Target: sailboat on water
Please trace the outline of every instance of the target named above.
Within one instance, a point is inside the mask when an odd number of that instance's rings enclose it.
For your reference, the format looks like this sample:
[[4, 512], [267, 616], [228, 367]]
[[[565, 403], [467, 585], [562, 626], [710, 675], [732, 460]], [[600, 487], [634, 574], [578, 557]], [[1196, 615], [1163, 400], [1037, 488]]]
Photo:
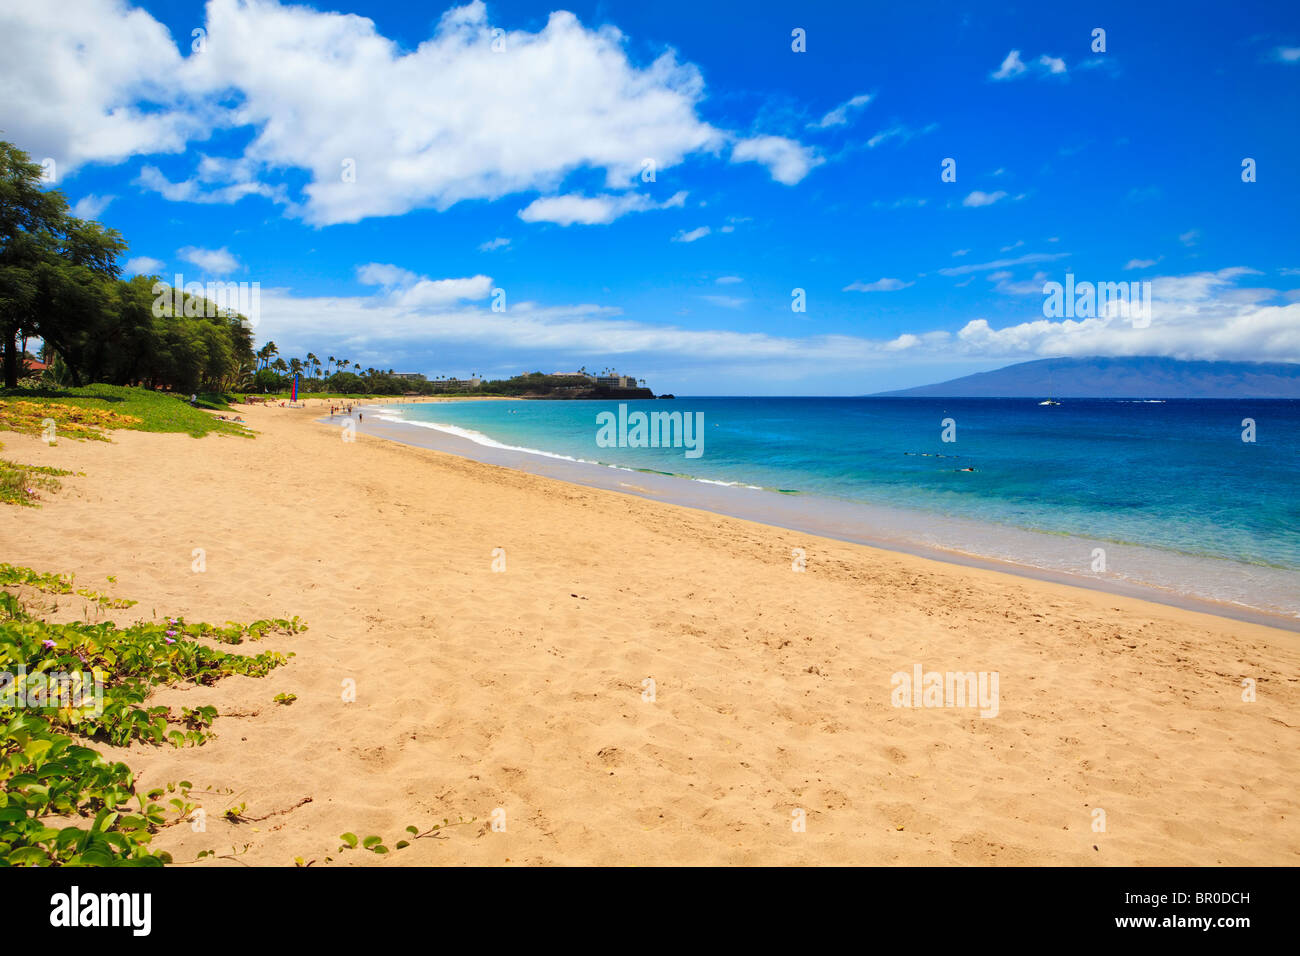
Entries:
[[[1050, 397], [1045, 400], [1038, 403], [1039, 406], [1058, 406], [1062, 403]], [[1055, 378], [1049, 366], [1048, 372], [1049, 382], [1049, 392], [1055, 393], [1053, 378]]]

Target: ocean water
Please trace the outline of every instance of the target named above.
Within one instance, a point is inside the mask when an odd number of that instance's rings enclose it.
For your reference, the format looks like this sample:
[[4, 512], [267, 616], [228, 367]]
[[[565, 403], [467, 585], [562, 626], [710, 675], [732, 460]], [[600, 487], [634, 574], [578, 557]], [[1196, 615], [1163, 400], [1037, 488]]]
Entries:
[[[850, 526], [868, 522], [883, 537], [910, 538], [917, 543], [1067, 572], [1102, 574], [1203, 598], [1300, 618], [1300, 401], [1142, 401], [1065, 399], [1056, 407], [1025, 399], [714, 398], [626, 402], [627, 411], [702, 413], [702, 455], [688, 458], [685, 448], [601, 447], [597, 414], [618, 411], [618, 401], [490, 401], [410, 405], [375, 413], [470, 440], [481, 447], [691, 480], [744, 491], [748, 512], [795, 498], [803, 509], [822, 507], [848, 539], [872, 538]], [[1124, 566], [1098, 571], [1093, 548], [1109, 546]], [[1254, 420], [1255, 441], [1243, 441], [1243, 419]]]

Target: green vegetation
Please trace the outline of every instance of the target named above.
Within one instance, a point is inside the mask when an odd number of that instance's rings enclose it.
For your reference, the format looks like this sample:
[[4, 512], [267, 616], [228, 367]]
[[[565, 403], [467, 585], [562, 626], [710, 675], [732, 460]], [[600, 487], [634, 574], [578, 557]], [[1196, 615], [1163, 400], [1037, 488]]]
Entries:
[[46, 419], [54, 419], [54, 437], [107, 440], [108, 430], [123, 429], [156, 432], [182, 432], [198, 438], [213, 432], [251, 437], [253, 433], [237, 423], [221, 420], [202, 411], [201, 407], [230, 410], [224, 401], [225, 396], [208, 395], [194, 407], [180, 397], [141, 388], [97, 384], [78, 388], [42, 386], [0, 390], [0, 429], [35, 435], [43, 435]]
[[[336, 852], [343, 852], [360, 847], [376, 854], [386, 854], [390, 852], [380, 835], [372, 835], [362, 839], [352, 832], [346, 832], [339, 837], [343, 841]], [[413, 825], [407, 826], [404, 831], [410, 835], [410, 840], [403, 839], [394, 843], [394, 849], [400, 850], [410, 846], [412, 841], [430, 837], [437, 837], [441, 831], [450, 827], [465, 825], [475, 822], [476, 818], [467, 820], [460, 818], [454, 824], [445, 818], [441, 824], [436, 824], [423, 831]], [[295, 864], [299, 866], [309, 865], [300, 857], [295, 859]], [[327, 856], [326, 861], [330, 862], [332, 858]]]
[[36, 508], [41, 491], [57, 491], [62, 486], [56, 478], [73, 474], [71, 471], [45, 466], [25, 465], [5, 459], [0, 459], [0, 502]]
[[[194, 808], [181, 798], [170, 801], [178, 816], [168, 821], [166, 808], [156, 803], [163, 790], [139, 794], [127, 765], [110, 761], [80, 741], [126, 745], [136, 741], [154, 745], [198, 746], [213, 736], [214, 707], [172, 709], [147, 703], [155, 687], [183, 683], [209, 685], [232, 673], [260, 678], [286, 661], [278, 652], [239, 656], [198, 642], [197, 637], [216, 637], [232, 644], [271, 631], [294, 634], [305, 628], [297, 618], [221, 627], [186, 624], [180, 617], [119, 628], [110, 622], [50, 623], [17, 596], [25, 589], [57, 595], [72, 593], [76, 585], [69, 576], [47, 574], [0, 564], [0, 672], [6, 672], [0, 694], [0, 865], [161, 865], [172, 861], [169, 855], [148, 846], [157, 830], [185, 818]], [[132, 604], [80, 588], [76, 592], [101, 608]], [[93, 674], [94, 681], [68, 683], [72, 674]], [[182, 781], [182, 797], [188, 797], [190, 783]]]
[[400, 377], [391, 370], [386, 371], [354, 365], [348, 370], [347, 360], [329, 357], [323, 366], [312, 352], [304, 359], [280, 357], [275, 342], [269, 342], [257, 351], [258, 369], [253, 378], [253, 395], [278, 401], [288, 399], [294, 373], [299, 374], [299, 395], [315, 398], [351, 400], [410, 395], [578, 398], [616, 397], [649, 398], [654, 396], [648, 389], [619, 389], [600, 385], [584, 375], [548, 375], [541, 372], [526, 373], [506, 379], [482, 381], [476, 386], [468, 385], [466, 380], [428, 379], [423, 376]]
[[0, 141], [0, 343], [5, 388], [15, 388], [23, 375], [28, 338], [40, 338], [49, 366], [42, 377], [53, 384], [77, 386], [97, 382], [190, 392], [228, 390], [238, 384], [254, 367], [251, 332], [246, 318], [199, 295], [182, 290], [176, 294], [153, 276], [121, 280], [117, 259], [128, 247], [118, 231], [72, 215], [63, 192], [45, 189], [41, 167], [14, 145]]

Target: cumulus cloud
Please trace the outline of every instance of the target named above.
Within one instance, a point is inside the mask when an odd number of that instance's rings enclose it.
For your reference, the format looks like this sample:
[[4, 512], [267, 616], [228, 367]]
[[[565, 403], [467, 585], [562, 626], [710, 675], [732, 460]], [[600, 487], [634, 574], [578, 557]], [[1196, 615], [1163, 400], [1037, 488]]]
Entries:
[[91, 161], [116, 163], [138, 154], [182, 152], [191, 139], [207, 137], [212, 113], [190, 97], [179, 78], [184, 63], [167, 29], [144, 10], [131, 8], [118, 0], [68, 0], [58, 3], [2, 4], [0, 12], [0, 102], [4, 103], [6, 138], [21, 143], [36, 159], [54, 158], [62, 174]]
[[[181, 52], [166, 28], [145, 11], [128, 7], [123, 0], [72, 0], [59, 4], [6, 5], [0, 12], [0, 54], [7, 66], [0, 81], [7, 135], [68, 169], [88, 161], [115, 163], [136, 155], [179, 153], [218, 130], [251, 129], [252, 139], [236, 160], [213, 159], [176, 181], [154, 164], [143, 167], [138, 184], [175, 201], [227, 203], [259, 195], [318, 226], [525, 192], [552, 193], [575, 169], [601, 170], [611, 193], [630, 188], [648, 158], [661, 172], [696, 155], [716, 155], [737, 136], [701, 120], [696, 110], [705, 93], [700, 71], [668, 50], [644, 66], [629, 59], [625, 37], [613, 26], [588, 29], [571, 13], [556, 11], [539, 30], [494, 30], [482, 0], [446, 11], [425, 40], [410, 50], [385, 36], [365, 17], [279, 4], [276, 0], [208, 0], [202, 50]], [[735, 143], [734, 162], [763, 161], [778, 182], [794, 184], [821, 160], [797, 142], [779, 137], [755, 137]], [[304, 187], [290, 197], [284, 184], [306, 178]]]
[[147, 191], [155, 192], [172, 201], [212, 204], [227, 204], [236, 202], [250, 195], [257, 195], [281, 203], [289, 202], [284, 184], [268, 185], [258, 180], [258, 164], [246, 159], [217, 157], [204, 155], [200, 158], [195, 175], [184, 181], [172, 182], [156, 166], [144, 165], [134, 183]]
[[432, 280], [392, 264], [369, 263], [357, 268], [357, 278], [362, 284], [380, 286], [392, 306], [402, 310], [418, 310], [434, 309], [466, 301], [483, 299], [492, 292], [492, 279], [482, 274], [471, 277]]
[[207, 249], [191, 246], [187, 246], [177, 250], [178, 257], [183, 261], [188, 262], [213, 275], [227, 275], [241, 269], [238, 259], [224, 247], [216, 250]]
[[890, 291], [897, 291], [915, 284], [895, 278], [882, 278], [873, 282], [867, 283], [855, 281], [844, 287], [841, 291], [875, 292]]
[[687, 195], [686, 191], [679, 191], [667, 200], [657, 203], [650, 197], [642, 193], [631, 192], [620, 195], [603, 195], [589, 197], [573, 194], [539, 198], [517, 213], [524, 222], [550, 222], [565, 226], [576, 224], [592, 225], [609, 223], [627, 213], [681, 207], [684, 203]]
[[801, 181], [814, 168], [825, 161], [810, 148], [803, 146], [796, 141], [781, 136], [758, 136], [736, 142], [732, 149], [731, 162], [757, 162], [767, 167], [773, 179], [787, 185], [793, 185]]
[[[517, 301], [504, 313], [463, 301], [412, 308], [387, 287], [371, 297], [297, 297], [284, 290], [263, 290], [263, 333], [287, 350], [348, 345], [362, 361], [386, 361], [396, 350], [466, 348], [476, 355], [508, 345], [522, 354], [548, 351], [560, 356], [602, 354], [664, 366], [675, 361], [690, 362], [706, 354], [713, 368], [724, 363], [777, 374], [795, 364], [849, 372], [866, 365], [890, 366], [900, 353], [937, 360], [984, 359], [1016, 361], [1053, 355], [1162, 355], [1190, 359], [1249, 359], [1300, 360], [1300, 302], [1279, 304], [1275, 290], [1244, 287], [1241, 282], [1258, 273], [1240, 268], [1152, 279], [1152, 315], [1149, 327], [1141, 328], [1119, 316], [1075, 320], [1043, 319], [1040, 300], [1026, 304], [1024, 317], [998, 327], [981, 317], [955, 323], [953, 331], [903, 331], [889, 340], [847, 335], [790, 336], [655, 324], [624, 318], [617, 308], [588, 304], [547, 306]], [[376, 275], [407, 284], [413, 274], [394, 266], [382, 266]], [[356, 329], [365, 329], [365, 343], [355, 340]]]

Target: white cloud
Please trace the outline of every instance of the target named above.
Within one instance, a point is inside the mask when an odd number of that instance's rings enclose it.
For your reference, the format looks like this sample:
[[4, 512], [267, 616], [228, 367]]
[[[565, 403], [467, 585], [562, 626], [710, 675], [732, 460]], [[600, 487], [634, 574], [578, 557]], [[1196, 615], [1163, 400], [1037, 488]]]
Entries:
[[124, 271], [126, 275], [159, 275], [166, 264], [162, 261], [148, 256], [140, 256], [129, 259], [124, 265]]
[[896, 139], [906, 142], [918, 135], [922, 135], [932, 132], [939, 127], [937, 123], [932, 123], [919, 130], [916, 130], [900, 124], [879, 131], [867, 140], [867, 146], [872, 149], [889, 140]]
[[506, 247], [510, 245], [511, 240], [507, 238], [498, 237], [483, 243], [478, 246], [479, 251], [493, 251], [497, 249]]
[[1025, 72], [1026, 67], [1021, 59], [1019, 50], [1012, 49], [1004, 59], [999, 69], [991, 74], [992, 79], [1002, 80], [1014, 77]]
[[872, 94], [859, 94], [829, 111], [817, 122], [808, 124], [809, 128], [823, 129], [830, 127], [846, 125], [849, 120], [849, 114], [858, 110], [870, 103], [872, 99]]
[[[469, 346], [476, 354], [507, 344], [522, 353], [606, 354], [628, 364], [637, 357], [657, 365], [707, 355], [711, 368], [727, 362], [776, 373], [794, 363], [810, 363], [824, 376], [827, 369], [853, 371], [868, 363], [887, 368], [900, 352], [939, 359], [993, 358], [1016, 361], [1053, 355], [1165, 355], [1182, 358], [1300, 361], [1300, 303], [1275, 305], [1275, 291], [1238, 286], [1253, 270], [1238, 268], [1152, 280], [1152, 318], [1148, 328], [1137, 328], [1118, 316], [1077, 320], [1043, 319], [1039, 300], [1026, 305], [1026, 318], [997, 328], [981, 317], [958, 324], [957, 331], [904, 331], [889, 340], [845, 335], [785, 337], [761, 333], [658, 325], [626, 319], [616, 309], [587, 304], [548, 307], [516, 301], [503, 313], [464, 304], [409, 308], [386, 292], [373, 297], [299, 298], [280, 290], [262, 290], [263, 320], [258, 331], [288, 350], [343, 347], [344, 342], [364, 361], [388, 361], [395, 350], [438, 349], [454, 344]], [[368, 358], [356, 344], [356, 330], [365, 329]]]
[[[497, 43], [482, 0], [446, 11], [425, 40], [410, 48], [383, 36], [368, 18], [261, 0], [208, 0], [203, 52], [191, 52], [188, 34], [175, 39], [149, 13], [118, 0], [69, 0], [60, 4], [6, 4], [0, 11], [0, 57], [6, 65], [0, 84], [7, 136], [69, 169], [87, 161], [120, 162], [132, 156], [181, 152], [218, 130], [251, 129], [252, 139], [237, 160], [213, 160], [175, 182], [153, 164], [142, 168], [139, 185], [177, 201], [228, 203], [253, 194], [287, 205], [287, 212], [319, 226], [531, 191], [547, 195], [575, 169], [599, 169], [614, 194], [632, 186], [648, 157], [661, 172], [696, 154], [718, 154], [736, 136], [698, 117], [705, 87], [699, 70], [668, 50], [643, 67], [628, 59], [626, 38], [615, 27], [586, 28], [569, 12], [555, 11], [538, 30], [506, 30]], [[780, 182], [796, 182], [821, 160], [792, 139], [755, 137], [736, 144], [736, 161], [764, 161]], [[288, 197], [285, 184], [307, 176], [300, 196]]]
[[701, 297], [716, 305], [727, 308], [737, 309], [743, 306], [747, 300], [736, 297], [717, 295], [705, 295]]
[[191, 246], [187, 246], [177, 250], [178, 257], [182, 260], [188, 262], [213, 275], [228, 275], [242, 268], [236, 257], [225, 248], [213, 250]]
[[741, 277], [737, 276], [732, 276], [721, 276], [715, 280], [717, 284], [723, 285], [739, 283], [743, 281]]
[[968, 207], [979, 207], [991, 205], [1006, 197], [1007, 193], [1001, 190], [991, 193], [977, 190], [973, 191], [963, 200], [962, 205]]
[[1243, 289], [1236, 286], [1237, 279], [1257, 272], [1239, 267], [1212, 272], [1152, 279], [1152, 314], [1148, 328], [1135, 328], [1129, 320], [1116, 316], [1077, 320], [1051, 320], [1039, 318], [995, 330], [985, 319], [970, 320], [957, 334], [954, 347], [963, 353], [1014, 357], [1044, 355], [1158, 355], [1186, 359], [1231, 359], [1293, 361], [1300, 357], [1300, 303], [1281, 306], [1265, 304], [1277, 294], [1270, 289]]
[[101, 196], [89, 194], [76, 202], [72, 208], [72, 212], [77, 218], [97, 220], [100, 215], [116, 197], [112, 195], [105, 195]]
[[237, 180], [219, 184], [222, 179], [233, 174], [240, 164], [228, 163], [211, 157], [201, 159], [199, 175], [180, 182], [171, 182], [156, 166], [144, 165], [134, 183], [142, 188], [161, 195], [170, 201], [209, 204], [227, 204], [236, 202], [250, 195], [258, 195], [277, 202], [288, 203], [287, 194], [283, 185], [271, 186], [253, 179], [251, 170], [240, 174]]
[[864, 283], [860, 281], [856, 281], [844, 287], [841, 291], [878, 292], [897, 291], [915, 284], [911, 282], [905, 282], [900, 279], [892, 278], [882, 278], [870, 283]]
[[145, 11], [114, 0], [68, 0], [58, 3], [2, 4], [0, 10], [0, 102], [4, 102], [4, 137], [20, 144], [37, 159], [54, 158], [62, 175], [89, 161], [119, 162], [139, 153], [181, 153], [190, 139], [206, 137], [210, 128], [206, 111], [190, 102], [178, 80], [183, 62], [166, 28]]
[[1195, 245], [1200, 236], [1199, 230], [1193, 229], [1179, 235], [1179, 240], [1186, 246], [1190, 247]]
[[1000, 248], [1000, 251], [1005, 252], [1011, 251], [1017, 248], [1019, 248], [1025, 245], [1024, 240], [1017, 240], [1016, 242]]
[[603, 195], [589, 197], [573, 194], [539, 198], [517, 213], [519, 218], [527, 222], [550, 222], [565, 226], [576, 224], [590, 225], [597, 224], [606, 224], [628, 213], [679, 207], [683, 206], [687, 195], [686, 191], [680, 191], [661, 203], [657, 203], [644, 193], [631, 192], [620, 195]]
[[1278, 47], [1275, 51], [1275, 59], [1280, 62], [1293, 63], [1300, 62], [1300, 47]]
[[953, 252], [952, 255], [955, 257], [961, 257], [966, 255], [970, 253], [971, 249], [960, 249]]
[[[1021, 59], [1020, 50], [1012, 49], [998, 69], [990, 74], [990, 78], [997, 81], [1012, 79], [1026, 74], [1031, 68]], [[1045, 54], [1039, 56], [1033, 63], [1034, 71], [1042, 75], [1053, 75], [1059, 76], [1067, 74], [1067, 65], [1063, 58], [1053, 57]]]
[[814, 168], [825, 161], [810, 148], [806, 147], [793, 140], [778, 136], [759, 136], [738, 141], [732, 148], [731, 162], [757, 162], [767, 166], [773, 179], [787, 185], [793, 185], [799, 182]]
[[1124, 270], [1143, 269], [1149, 268], [1158, 263], [1161, 259], [1135, 259], [1128, 260], [1124, 267]]
[[690, 243], [707, 236], [712, 232], [708, 226], [702, 226], [688, 232], [683, 230], [678, 232], [672, 239], [676, 242]]
[[369, 263], [357, 268], [357, 278], [362, 284], [380, 286], [392, 305], [403, 310], [421, 310], [452, 305], [465, 300], [478, 300], [488, 296], [492, 289], [492, 278], [482, 274], [471, 277], [432, 280], [392, 264]]

